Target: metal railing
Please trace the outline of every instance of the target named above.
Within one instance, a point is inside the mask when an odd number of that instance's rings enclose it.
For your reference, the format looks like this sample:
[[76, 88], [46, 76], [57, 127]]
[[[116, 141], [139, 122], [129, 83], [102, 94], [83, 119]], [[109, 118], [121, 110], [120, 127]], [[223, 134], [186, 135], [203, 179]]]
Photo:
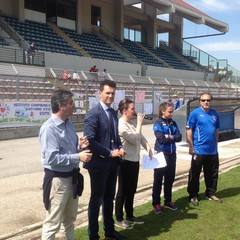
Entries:
[[14, 63], [21, 64], [26, 64], [38, 66], [45, 66], [45, 58], [44, 53], [38, 52], [32, 53], [34, 54], [28, 54], [25, 50], [18, 48], [20, 49], [4, 47], [0, 47], [0, 62], [2, 62], [14, 64]]
[[[89, 72], [78, 71], [79, 79], [75, 80], [71, 78], [66, 80], [61, 79], [61, 73], [63, 69], [41, 69], [46, 72], [44, 77], [36, 77], [33, 67], [31, 76], [19, 75], [19, 67], [12, 65], [13, 67], [5, 70], [10, 74], [0, 75], [0, 105], [9, 104], [16, 104], [21, 103], [33, 105], [37, 102], [39, 104], [49, 104], [53, 91], [57, 88], [62, 88], [70, 90], [74, 95], [74, 100], [76, 107], [76, 112], [74, 115], [75, 124], [82, 124], [86, 112], [98, 101], [99, 85], [102, 78], [93, 78]], [[135, 102], [135, 107], [137, 112], [145, 112], [151, 119], [157, 114], [159, 105], [162, 101], [167, 101], [176, 95], [180, 98], [181, 107], [176, 113], [182, 114], [182, 109], [186, 108], [185, 103], [192, 99], [198, 97], [200, 93], [208, 91], [212, 93], [214, 97], [238, 99], [239, 96], [238, 87], [224, 85], [215, 85], [211, 84], [205, 86], [196, 82], [191, 84], [177, 79], [158, 79], [144, 78], [138, 76], [107, 74], [108, 79], [116, 81], [118, 93], [116, 93], [116, 97], [113, 106], [116, 110], [118, 107], [118, 103], [123, 97], [131, 99]], [[6, 117], [0, 114], [0, 120]], [[11, 127], [10, 122], [7, 126]], [[31, 72], [29, 68], [29, 74]]]

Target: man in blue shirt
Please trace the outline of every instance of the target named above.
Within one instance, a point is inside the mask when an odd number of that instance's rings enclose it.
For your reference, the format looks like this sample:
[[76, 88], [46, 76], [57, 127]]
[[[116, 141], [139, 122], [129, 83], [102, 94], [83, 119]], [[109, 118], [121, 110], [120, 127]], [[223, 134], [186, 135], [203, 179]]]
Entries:
[[87, 149], [79, 152], [80, 148], [84, 148], [88, 147], [89, 143], [86, 137], [78, 137], [69, 118], [72, 115], [75, 108], [71, 91], [60, 89], [54, 92], [51, 98], [52, 115], [42, 126], [40, 130], [39, 137], [41, 149], [41, 160], [45, 173], [43, 187], [43, 199], [46, 210], [46, 217], [43, 224], [42, 231], [42, 240], [53, 240], [62, 223], [61, 236], [65, 239], [74, 240], [74, 223], [77, 217], [78, 201], [78, 196], [81, 195], [83, 188], [83, 180], [81, 177], [79, 170], [79, 161], [88, 162], [91, 158], [92, 154]]
[[180, 100], [177, 95], [176, 97], [175, 95], [174, 106], [174, 108], [176, 111], [179, 107], [180, 109]]
[[202, 167], [204, 174], [206, 189], [205, 193], [206, 199], [220, 203], [223, 201], [215, 195], [217, 190], [218, 174], [219, 167], [218, 146], [218, 140], [219, 118], [216, 110], [210, 108], [210, 105], [212, 98], [211, 94], [207, 93], [202, 93], [200, 96], [200, 107], [191, 112], [187, 124], [187, 139], [189, 146], [189, 152], [192, 156], [191, 165], [189, 172], [188, 186], [187, 190], [189, 194], [189, 199], [191, 203], [196, 207], [199, 203], [198, 195], [199, 191], [199, 179]]

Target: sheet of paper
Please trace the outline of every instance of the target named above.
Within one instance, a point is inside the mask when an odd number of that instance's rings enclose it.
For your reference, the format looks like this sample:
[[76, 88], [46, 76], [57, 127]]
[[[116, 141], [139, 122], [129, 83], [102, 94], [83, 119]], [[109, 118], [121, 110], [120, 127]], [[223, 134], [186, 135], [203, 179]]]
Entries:
[[163, 152], [159, 152], [161, 153], [158, 153], [154, 155], [153, 156], [151, 160], [150, 158], [147, 154], [143, 154], [142, 161], [142, 168], [145, 169], [149, 169], [162, 168], [167, 166], [166, 162]]

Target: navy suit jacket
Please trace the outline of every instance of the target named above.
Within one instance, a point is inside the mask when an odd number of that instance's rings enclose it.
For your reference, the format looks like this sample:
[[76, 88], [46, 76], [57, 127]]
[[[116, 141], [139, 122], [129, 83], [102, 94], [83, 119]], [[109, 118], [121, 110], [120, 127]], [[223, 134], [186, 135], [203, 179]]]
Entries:
[[[110, 158], [111, 149], [110, 142], [111, 144], [110, 129], [110, 125], [108, 117], [106, 113], [100, 103], [99, 103], [94, 107], [88, 112], [84, 121], [84, 136], [88, 136], [87, 137], [90, 143], [88, 148], [89, 148], [93, 154], [91, 160], [83, 165], [84, 168], [98, 171], [102, 172], [107, 171], [119, 163], [119, 158]], [[117, 147], [120, 148], [122, 147], [121, 141], [119, 137], [118, 130], [117, 133]], [[118, 127], [118, 119], [115, 113], [113, 116], [115, 122], [115, 126]]]

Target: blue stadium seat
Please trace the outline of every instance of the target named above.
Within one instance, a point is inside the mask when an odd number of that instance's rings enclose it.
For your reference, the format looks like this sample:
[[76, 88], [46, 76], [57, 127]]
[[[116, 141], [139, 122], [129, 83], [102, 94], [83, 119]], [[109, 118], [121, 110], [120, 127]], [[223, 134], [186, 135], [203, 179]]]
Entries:
[[126, 39], [122, 42], [119, 42], [120, 44], [130, 52], [147, 65], [154, 66], [163, 67], [163, 64], [155, 58], [152, 56], [142, 48], [137, 45], [136, 42]]
[[75, 31], [70, 29], [62, 28], [61, 29], [71, 38], [81, 47], [86, 51], [94, 58], [116, 61], [127, 62], [127, 60], [123, 57], [114, 49], [110, 46], [104, 41], [96, 35], [92, 34], [85, 33], [79, 34]]
[[188, 70], [192, 70], [191, 67], [190, 67], [182, 61], [180, 60], [182, 59], [178, 58], [166, 50], [162, 48], [157, 48], [155, 49], [145, 44], [142, 45], [145, 47], [161, 59], [172, 67], [176, 69]]
[[54, 52], [60, 52], [65, 53], [71, 55], [80, 55], [78, 52], [63, 39], [59, 36], [46, 24], [30, 20], [25, 20], [25, 22], [22, 22], [14, 18], [10, 17], [4, 17], [4, 18], [8, 24], [16, 30], [24, 39], [30, 43], [34, 41], [36, 46], [38, 50]]

